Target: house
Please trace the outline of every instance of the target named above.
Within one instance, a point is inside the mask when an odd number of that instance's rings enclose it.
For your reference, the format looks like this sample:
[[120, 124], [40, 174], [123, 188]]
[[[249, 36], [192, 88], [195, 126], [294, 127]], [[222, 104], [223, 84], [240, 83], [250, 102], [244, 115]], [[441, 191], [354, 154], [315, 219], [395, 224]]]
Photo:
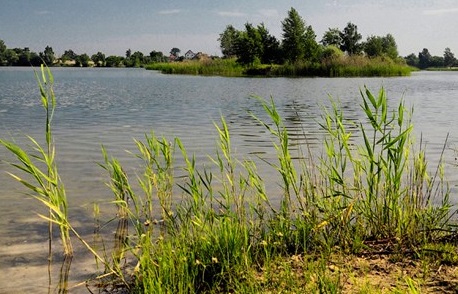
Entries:
[[189, 60], [193, 59], [196, 55], [192, 50], [189, 50], [185, 53], [184, 58]]

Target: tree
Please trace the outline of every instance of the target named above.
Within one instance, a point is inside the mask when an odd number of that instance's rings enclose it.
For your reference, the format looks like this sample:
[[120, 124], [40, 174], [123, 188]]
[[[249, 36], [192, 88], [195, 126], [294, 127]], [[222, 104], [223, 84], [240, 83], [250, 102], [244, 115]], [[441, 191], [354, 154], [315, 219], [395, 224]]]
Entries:
[[130, 48], [126, 51], [125, 55], [126, 59], [129, 59], [131, 56], [131, 49]]
[[4, 65], [6, 64], [6, 60], [5, 53], [7, 49], [7, 47], [2, 39], [1, 41], [0, 39], [0, 66]]
[[261, 35], [258, 30], [251, 23], [245, 23], [245, 31], [241, 32], [239, 37], [236, 43], [236, 48], [237, 62], [243, 65], [252, 65], [256, 63], [261, 61], [263, 51], [263, 47]]
[[262, 48], [261, 63], [266, 64], [276, 63], [280, 63], [282, 58], [280, 47], [280, 43], [274, 36], [270, 34], [268, 30], [262, 22], [257, 28], [259, 35], [261, 39]]
[[420, 69], [424, 69], [430, 66], [431, 60], [432, 60], [432, 56], [430, 54], [428, 49], [426, 48], [424, 48], [421, 53], [420, 51], [418, 55], [419, 62], [418, 64]]
[[165, 62], [167, 60], [163, 53], [159, 51], [153, 51], [155, 50], [151, 51], [149, 55], [150, 57], [150, 61], [153, 62]]
[[88, 67], [91, 60], [89, 56], [85, 53], [76, 57], [75, 62], [76, 60], [75, 66], [86, 67]]
[[383, 41], [382, 37], [376, 36], [369, 36], [364, 44], [364, 52], [365, 52], [367, 56], [371, 57], [382, 56], [383, 52]]
[[444, 66], [447, 67], [451, 67], [457, 64], [457, 60], [454, 55], [451, 51], [449, 47], [445, 48], [444, 54], [443, 59], [444, 57]]
[[340, 46], [342, 42], [342, 39], [340, 35], [340, 30], [337, 28], [328, 28], [328, 31], [325, 32], [321, 41], [320, 41], [323, 46], [328, 46], [332, 45], [337, 47], [341, 47]]
[[19, 59], [18, 54], [12, 49], [6, 49], [3, 54], [4, 54], [4, 65], [9, 66], [11, 66], [16, 65]]
[[179, 48], [174, 47], [174, 48], [171, 49], [170, 54], [176, 58], [178, 58], [181, 51]]
[[124, 58], [120, 56], [115, 56], [111, 55], [113, 56], [108, 56], [105, 61], [106, 65], [106, 67], [117, 67], [122, 66], [123, 60]]
[[404, 58], [406, 62], [409, 66], [419, 67], [419, 60], [418, 56], [413, 53], [412, 53]]
[[105, 60], [106, 62], [105, 54], [104, 54], [101, 52], [96, 52], [98, 53], [91, 56], [91, 60], [94, 62], [95, 66], [101, 67], [105, 66]]
[[346, 52], [350, 55], [358, 54], [360, 53], [362, 49], [362, 44], [361, 46], [360, 41], [362, 38], [361, 34], [358, 33], [357, 29], [357, 25], [353, 24], [354, 23], [349, 22], [342, 32], [340, 32], [340, 36], [342, 40], [341, 46], [341, 50]]
[[220, 35], [218, 39], [223, 56], [223, 57], [228, 58], [235, 57], [236, 55], [236, 47], [237, 41], [240, 36], [240, 31], [236, 30], [232, 25], [228, 25], [224, 31]]
[[144, 55], [142, 52], [138, 51], [137, 51], [133, 53], [130, 58], [131, 62], [130, 61], [130, 66], [135, 67], [139, 67], [145, 63], [144, 59]]
[[51, 66], [53, 65], [56, 58], [53, 50], [52, 47], [48, 46], [46, 46], [45, 50], [39, 54], [41, 58], [46, 65]]
[[77, 57], [78, 56], [73, 50], [69, 49], [69, 50], [64, 51], [64, 53], [61, 57], [61, 60], [64, 62], [68, 60], [75, 60]]
[[318, 46], [315, 40], [316, 36], [311, 26], [306, 26], [305, 22], [294, 8], [291, 8], [288, 12], [288, 16], [282, 21], [283, 37], [282, 47], [285, 57], [291, 62], [295, 62], [299, 60], [313, 58], [317, 53]]
[[343, 56], [344, 54], [337, 46], [333, 45], [329, 45], [325, 47], [324, 48], [322, 52], [322, 59], [332, 60], [333, 59], [337, 59]]
[[394, 60], [398, 58], [399, 55], [396, 42], [394, 36], [390, 34], [388, 34], [384, 37], [382, 37], [382, 43], [383, 53], [387, 56]]

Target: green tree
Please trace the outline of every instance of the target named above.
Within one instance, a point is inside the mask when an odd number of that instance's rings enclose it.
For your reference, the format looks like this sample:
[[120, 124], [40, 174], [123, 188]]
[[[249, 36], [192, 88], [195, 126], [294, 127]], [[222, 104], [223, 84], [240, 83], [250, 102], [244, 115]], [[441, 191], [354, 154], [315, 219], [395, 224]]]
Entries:
[[390, 34], [388, 34], [384, 37], [382, 37], [382, 42], [383, 54], [384, 54], [394, 60], [398, 58], [399, 55], [396, 42], [394, 36]]
[[262, 48], [261, 63], [266, 64], [281, 63], [282, 56], [281, 52], [280, 43], [274, 36], [270, 34], [268, 30], [263, 23], [258, 25], [257, 29], [261, 40]]
[[137, 51], [133, 53], [130, 58], [131, 62], [130, 61], [130, 66], [134, 67], [138, 67], [142, 66], [145, 62], [144, 54], [142, 52], [138, 51]]
[[6, 58], [5, 53], [7, 49], [7, 47], [3, 40], [0, 40], [0, 66], [5, 65], [6, 65]]
[[328, 31], [325, 32], [321, 41], [319, 42], [324, 46], [328, 46], [332, 45], [337, 47], [341, 47], [340, 46], [342, 42], [342, 39], [340, 35], [340, 30], [337, 28], [328, 28]]
[[419, 59], [417, 55], [413, 53], [412, 53], [404, 58], [406, 62], [409, 66], [419, 67]]
[[364, 52], [365, 52], [367, 56], [371, 57], [382, 56], [383, 54], [383, 41], [382, 37], [376, 36], [369, 36], [364, 44]]
[[125, 55], [126, 59], [129, 59], [130, 58], [132, 53], [130, 48], [126, 51]]
[[154, 51], [151, 51], [149, 55], [150, 57], [150, 61], [153, 62], [157, 63], [160, 62], [165, 62], [167, 59], [161, 51], [157, 51], [153, 50]]
[[288, 11], [288, 15], [282, 22], [283, 35], [282, 49], [287, 60], [294, 63], [299, 60], [307, 59], [311, 59], [317, 55], [318, 49], [318, 45], [315, 40], [316, 36], [311, 26], [306, 26], [305, 22], [294, 8], [292, 8]]
[[445, 48], [444, 54], [443, 59], [444, 57], [444, 66], [447, 67], [452, 67], [458, 63], [457, 60], [454, 55], [451, 51], [449, 47]]
[[105, 54], [104, 54], [101, 52], [97, 52], [97, 53], [92, 55], [91, 58], [92, 61], [94, 62], [95, 66], [101, 67], [105, 66], [106, 59]]
[[236, 48], [237, 62], [243, 65], [252, 65], [261, 61], [261, 57], [263, 52], [263, 47], [261, 35], [258, 30], [251, 23], [245, 23], [245, 31], [241, 32], [239, 37], [236, 43]]
[[75, 66], [84, 67], [88, 67], [90, 63], [91, 60], [89, 56], [85, 53], [84, 54], [78, 55], [75, 60], [76, 61]]
[[178, 58], [181, 51], [179, 48], [174, 47], [174, 48], [171, 49], [170, 54], [176, 58]]
[[223, 56], [223, 57], [228, 58], [235, 57], [236, 55], [236, 47], [237, 41], [240, 36], [240, 31], [236, 30], [232, 25], [228, 25], [224, 31], [219, 36], [218, 41], [220, 42], [220, 46]]
[[329, 60], [336, 59], [341, 57], [345, 54], [336, 46], [334, 45], [325, 46], [322, 52], [322, 59]]
[[346, 52], [350, 55], [358, 54], [361, 53], [362, 47], [362, 43], [361, 45], [360, 41], [362, 38], [361, 34], [359, 34], [357, 29], [357, 25], [353, 24], [354, 23], [349, 22], [342, 32], [340, 32], [340, 35], [342, 40], [341, 47], [340, 49], [345, 52]]
[[424, 69], [430, 66], [432, 59], [432, 57], [427, 48], [425, 48], [421, 51], [423, 52], [419, 52], [418, 57], [419, 61], [418, 66], [420, 69]]
[[17, 65], [17, 63], [19, 59], [19, 57], [16, 51], [12, 49], [6, 49], [4, 52], [4, 65], [9, 66]]
[[444, 57], [440, 56], [432, 56], [429, 65], [431, 67], [443, 67], [445, 66]]
[[78, 55], [72, 50], [70, 49], [63, 52], [65, 53], [63, 55], [62, 53], [61, 60], [64, 62], [70, 60], [75, 60], [77, 57]]
[[40, 54], [39, 54], [44, 63], [48, 66], [52, 66], [54, 63], [56, 59], [53, 49], [49, 46], [46, 46], [44, 52], [40, 52]]
[[120, 56], [116, 56], [110, 55], [112, 56], [108, 56], [105, 61], [106, 67], [118, 67], [122, 66], [124, 58]]

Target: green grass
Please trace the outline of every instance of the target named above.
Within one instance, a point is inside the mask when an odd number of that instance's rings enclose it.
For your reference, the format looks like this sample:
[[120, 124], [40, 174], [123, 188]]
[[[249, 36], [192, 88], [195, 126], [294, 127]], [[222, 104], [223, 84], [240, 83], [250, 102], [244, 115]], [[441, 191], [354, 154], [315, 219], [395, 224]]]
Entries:
[[[102, 148], [104, 162], [100, 164], [110, 176], [109, 186], [113, 193], [112, 203], [117, 209], [118, 224], [115, 243], [111, 252], [98, 252], [79, 236], [66, 215], [56, 214], [68, 208], [64, 204], [54, 205], [49, 194], [59, 187], [60, 195], [65, 195], [54, 162], [54, 147], [50, 144], [51, 155], [37, 146], [40, 156], [34, 157], [46, 163], [45, 173], [36, 168], [25, 151], [6, 141], [0, 141], [19, 159], [13, 166], [35, 177], [39, 185], [30, 184], [17, 176], [52, 213], [46, 220], [63, 226], [66, 239], [72, 232], [105, 267], [106, 285], [121, 285], [133, 293], [247, 293], [284, 292], [341, 293], [350, 285], [362, 293], [373, 293], [376, 289], [370, 280], [362, 280], [356, 274], [365, 275], [374, 271], [369, 265], [362, 266], [361, 256], [376, 257], [383, 253], [399, 264], [404, 258], [423, 261], [423, 276], [387, 274], [394, 282], [393, 293], [415, 292], [428, 282], [427, 276], [439, 267], [458, 264], [456, 245], [447, 242], [456, 236], [456, 228], [450, 219], [456, 214], [450, 202], [450, 191], [445, 181], [442, 161], [431, 171], [421, 144], [419, 152], [412, 134], [411, 112], [402, 102], [391, 108], [383, 88], [375, 95], [367, 88], [361, 91], [361, 114], [365, 119], [348, 130], [348, 121], [338, 102], [333, 101], [330, 108], [324, 108], [320, 126], [328, 133], [318, 156], [304, 145], [298, 161], [291, 152], [288, 132], [273, 100], [254, 98], [268, 116], [267, 120], [260, 120], [261, 113], [252, 113], [252, 118], [270, 133], [277, 160], [268, 164], [276, 171], [282, 189], [280, 194], [272, 195], [257, 170], [256, 162], [249, 158], [236, 158], [232, 147], [230, 129], [223, 116], [215, 126], [218, 135], [216, 152], [210, 157], [213, 167], [204, 168], [177, 138], [171, 141], [151, 134], [135, 142], [137, 149], [135, 156], [141, 161], [140, 172], [134, 175], [127, 174], [119, 161]], [[185, 175], [177, 179], [174, 175], [176, 161], [182, 162]], [[131, 274], [127, 277], [123, 264], [129, 260]], [[45, 132], [48, 143], [53, 141], [48, 124]], [[278, 205], [269, 200], [279, 198]], [[381, 266], [385, 266], [385, 260], [379, 258]]]
[[401, 62], [396, 62], [388, 58], [369, 58], [361, 56], [342, 56], [334, 58], [325, 59], [318, 63], [302, 62], [298, 62], [294, 64], [272, 65], [256, 65], [244, 67], [238, 64], [235, 59], [226, 59], [206, 60], [200, 61], [196, 60], [188, 61], [150, 64], [145, 68], [152, 70], [159, 70], [163, 73], [170, 74], [207, 75], [236, 76], [313, 76], [329, 77], [390, 76], [408, 76], [413, 69]]
[[166, 74], [176, 74], [199, 75], [208, 75], [227, 76], [232, 77], [243, 76], [243, 67], [236, 63], [234, 59], [216, 59], [214, 60], [207, 59], [203, 60], [188, 60], [181, 62], [156, 63], [150, 64], [145, 67], [148, 70], [158, 70]]

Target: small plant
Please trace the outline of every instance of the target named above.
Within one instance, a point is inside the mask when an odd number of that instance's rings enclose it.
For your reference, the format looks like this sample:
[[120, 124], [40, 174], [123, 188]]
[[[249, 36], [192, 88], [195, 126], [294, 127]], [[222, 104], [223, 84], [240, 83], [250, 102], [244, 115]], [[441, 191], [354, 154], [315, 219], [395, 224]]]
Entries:
[[36, 79], [39, 87], [42, 105], [45, 111], [46, 122], [45, 127], [45, 138], [46, 144], [43, 148], [34, 138], [29, 137], [36, 154], [29, 155], [25, 149], [12, 142], [0, 139], [0, 143], [10, 151], [17, 159], [20, 163], [11, 163], [17, 170], [25, 173], [29, 178], [24, 178], [16, 174], [10, 173], [11, 176], [32, 191], [32, 196], [44, 205], [49, 211], [49, 216], [39, 215], [49, 222], [49, 261], [51, 264], [52, 256], [52, 235], [53, 225], [58, 225], [63, 246], [64, 255], [70, 258], [73, 254], [72, 243], [70, 237], [70, 230], [68, 218], [68, 204], [64, 186], [59, 176], [57, 166], [55, 162], [55, 156], [56, 152], [52, 132], [52, 122], [53, 116], [56, 106], [56, 101], [53, 89], [53, 77], [49, 69], [41, 66], [41, 75], [35, 72]]

